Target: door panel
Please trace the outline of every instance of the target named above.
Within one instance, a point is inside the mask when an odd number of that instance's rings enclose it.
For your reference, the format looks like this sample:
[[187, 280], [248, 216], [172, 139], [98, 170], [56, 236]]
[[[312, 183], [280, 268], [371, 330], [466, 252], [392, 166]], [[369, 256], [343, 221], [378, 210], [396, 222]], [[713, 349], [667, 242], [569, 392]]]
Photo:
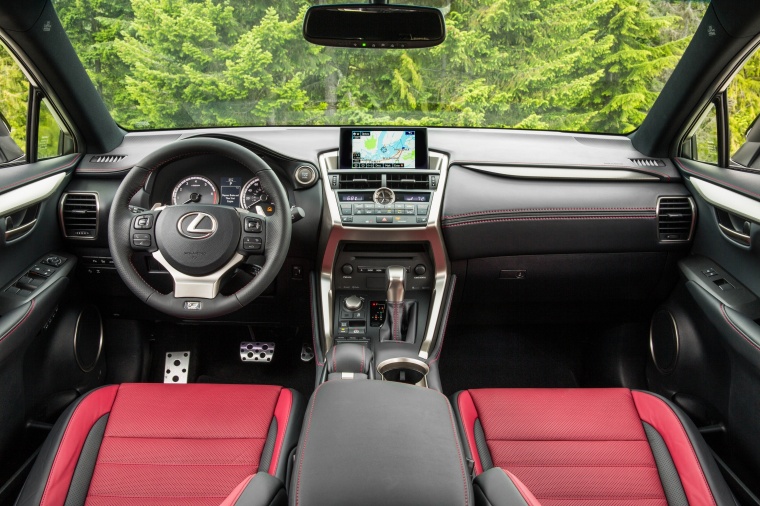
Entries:
[[[44, 433], [37, 436], [34, 443], [30, 443], [28, 424], [31, 412], [38, 407], [27, 401], [36, 389], [37, 381], [45, 372], [26, 367], [28, 353], [39, 345], [46, 346], [47, 342], [39, 340], [56, 310], [69, 294], [70, 277], [76, 265], [76, 257], [63, 253], [60, 229], [58, 222], [58, 202], [80, 156], [74, 155], [41, 162], [0, 168], [0, 407], [0, 456], [0, 489], [29, 456]], [[48, 277], [38, 276], [29, 277], [29, 272], [52, 251], [57, 253], [67, 260]], [[17, 487], [16, 483], [8, 483], [9, 487], [0, 492], [0, 504], [4, 503]], [[59, 388], [65, 388], [65, 378]], [[18, 286], [26, 286], [23, 292]]]
[[[681, 405], [701, 427], [706, 438], [721, 459], [755, 495], [760, 495], [760, 485], [754, 477], [760, 475], [760, 376], [760, 226], [760, 175], [721, 168], [680, 158], [676, 163], [683, 169], [685, 184], [694, 197], [699, 216], [691, 256], [679, 262], [682, 278], [681, 285], [661, 309], [673, 315], [675, 342], [675, 367], [669, 371], [659, 368], [650, 360], [648, 375], [651, 388], [669, 396]], [[652, 350], [662, 349], [664, 335], [652, 332]], [[734, 486], [743, 503], [753, 504], [754, 499]]]

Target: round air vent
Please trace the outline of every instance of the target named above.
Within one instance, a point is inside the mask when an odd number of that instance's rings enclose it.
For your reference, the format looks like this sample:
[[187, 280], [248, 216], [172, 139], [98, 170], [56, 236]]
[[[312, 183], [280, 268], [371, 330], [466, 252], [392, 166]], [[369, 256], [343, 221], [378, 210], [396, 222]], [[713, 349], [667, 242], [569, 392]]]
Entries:
[[95, 306], [87, 306], [80, 313], [76, 325], [74, 335], [74, 352], [77, 363], [83, 372], [90, 372], [95, 368], [102, 352], [103, 338], [103, 328], [101, 316], [98, 310]]
[[667, 374], [673, 371], [677, 362], [679, 351], [679, 337], [677, 324], [675, 319], [671, 313], [667, 310], [661, 309], [653, 315], [650, 326], [650, 350], [653, 361], [659, 372]]
[[312, 184], [316, 181], [317, 177], [317, 172], [315, 168], [311, 166], [307, 165], [301, 165], [295, 169], [295, 179], [302, 185], [307, 186]]

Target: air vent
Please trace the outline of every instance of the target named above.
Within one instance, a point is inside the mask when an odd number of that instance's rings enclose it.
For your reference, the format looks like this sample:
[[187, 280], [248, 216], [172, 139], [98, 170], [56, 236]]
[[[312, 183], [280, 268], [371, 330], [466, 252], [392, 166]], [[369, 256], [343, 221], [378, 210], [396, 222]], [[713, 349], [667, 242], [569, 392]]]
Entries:
[[95, 239], [97, 235], [99, 202], [97, 194], [93, 193], [65, 193], [61, 201], [60, 215], [65, 238], [80, 239]]
[[97, 155], [90, 158], [90, 163], [113, 163], [118, 162], [126, 158], [126, 155]]
[[393, 189], [406, 189], [410, 190], [415, 189], [429, 189], [429, 176], [425, 174], [416, 174], [410, 173], [394, 174], [396, 173], [386, 175], [386, 187]]
[[382, 187], [382, 175], [375, 173], [367, 173], [365, 174], [340, 174], [339, 179], [339, 189], [370, 189]]
[[687, 241], [691, 239], [692, 234], [695, 221], [695, 207], [691, 198], [687, 197], [660, 197], [657, 202], [657, 213], [659, 238], [661, 242]]
[[666, 165], [664, 161], [660, 159], [646, 158], [629, 158], [633, 163], [641, 167], [663, 167]]

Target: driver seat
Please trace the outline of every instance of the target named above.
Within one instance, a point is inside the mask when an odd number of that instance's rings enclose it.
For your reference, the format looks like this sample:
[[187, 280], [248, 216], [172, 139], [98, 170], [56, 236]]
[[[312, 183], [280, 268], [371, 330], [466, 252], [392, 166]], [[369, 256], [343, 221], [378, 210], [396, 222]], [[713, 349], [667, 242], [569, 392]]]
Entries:
[[70, 506], [75, 505], [133, 505], [156, 506], [179, 504], [197, 506], [231, 504], [239, 497], [256, 498], [264, 504], [287, 502], [284, 485], [290, 451], [295, 448], [303, 419], [304, 403], [302, 396], [293, 390], [267, 385], [171, 384], [124, 384], [101, 387], [83, 396], [66, 410], [52, 429], [20, 494], [16, 505]]

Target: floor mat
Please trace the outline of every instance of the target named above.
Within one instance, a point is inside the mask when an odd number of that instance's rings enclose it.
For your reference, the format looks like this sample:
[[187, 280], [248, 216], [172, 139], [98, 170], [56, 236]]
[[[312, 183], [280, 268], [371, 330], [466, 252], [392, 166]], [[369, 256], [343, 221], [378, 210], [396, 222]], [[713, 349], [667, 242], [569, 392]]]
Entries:
[[582, 356], [584, 345], [583, 337], [563, 327], [519, 328], [506, 329], [495, 326], [455, 326], [448, 329], [441, 356], [439, 367], [443, 391], [447, 395], [469, 388], [546, 387], [577, 387], [582, 376]]
[[[295, 389], [308, 398], [314, 390], [315, 374], [315, 361], [303, 362], [300, 357], [302, 344], [311, 340], [310, 335], [304, 337], [299, 328], [292, 327], [262, 328], [257, 327], [252, 329], [253, 337], [248, 327], [239, 325], [171, 325], [155, 340], [153, 348], [153, 365], [151, 373], [152, 381], [163, 381], [163, 362], [166, 351], [191, 351], [191, 376], [188, 380], [203, 383], [266, 384], [273, 384]], [[274, 342], [276, 347], [273, 359], [270, 363], [241, 362], [239, 350], [241, 341]]]

